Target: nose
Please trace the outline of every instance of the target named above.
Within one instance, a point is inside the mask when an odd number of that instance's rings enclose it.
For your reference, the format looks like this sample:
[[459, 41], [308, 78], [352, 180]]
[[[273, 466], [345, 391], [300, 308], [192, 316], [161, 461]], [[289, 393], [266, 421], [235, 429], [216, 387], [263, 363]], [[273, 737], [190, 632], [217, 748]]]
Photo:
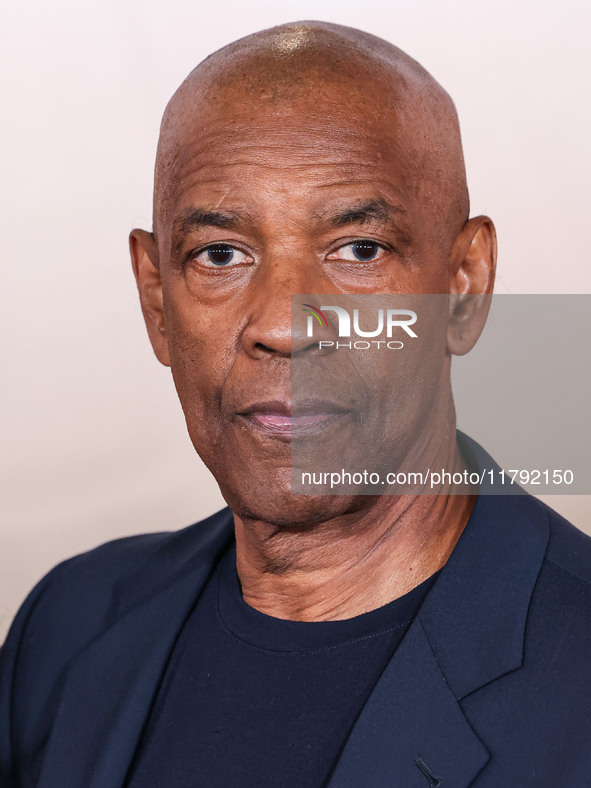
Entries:
[[[261, 267], [249, 285], [248, 321], [242, 333], [242, 347], [246, 354], [255, 359], [270, 357], [290, 358], [296, 355], [319, 351], [319, 340], [334, 340], [334, 329], [330, 322], [314, 316], [313, 312], [318, 312], [322, 293], [327, 292], [325, 278], [308, 269], [304, 262], [285, 258]], [[313, 330], [310, 331], [309, 316], [313, 322]]]

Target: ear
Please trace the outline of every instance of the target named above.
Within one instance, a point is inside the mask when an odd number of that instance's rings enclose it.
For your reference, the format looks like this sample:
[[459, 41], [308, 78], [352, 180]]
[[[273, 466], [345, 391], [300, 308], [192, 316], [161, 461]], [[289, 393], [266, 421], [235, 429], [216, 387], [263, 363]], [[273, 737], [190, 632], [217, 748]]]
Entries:
[[163, 308], [163, 298], [157, 245], [152, 233], [142, 230], [136, 229], [131, 232], [129, 240], [132, 265], [139, 293], [142, 311], [151, 343], [156, 356], [163, 365], [170, 366], [170, 362]]
[[477, 341], [484, 327], [488, 313], [493, 290], [496, 267], [497, 247], [495, 227], [487, 216], [479, 216], [467, 221], [453, 244], [449, 273], [450, 311], [448, 329], [447, 345], [449, 352], [455, 355], [463, 355], [470, 351]]

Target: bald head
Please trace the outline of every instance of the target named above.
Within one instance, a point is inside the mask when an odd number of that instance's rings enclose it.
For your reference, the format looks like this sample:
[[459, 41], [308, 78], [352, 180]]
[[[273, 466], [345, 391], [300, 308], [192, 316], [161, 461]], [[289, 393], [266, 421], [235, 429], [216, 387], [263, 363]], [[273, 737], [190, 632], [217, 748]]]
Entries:
[[431, 214], [434, 232], [454, 237], [468, 217], [469, 203], [457, 113], [449, 96], [421, 65], [390, 43], [359, 30], [321, 22], [306, 22], [284, 25], [247, 36], [210, 55], [190, 73], [169, 102], [162, 123], [156, 163], [154, 202], [154, 228], [157, 232], [175, 199], [175, 188], [192, 145], [200, 139], [202, 147], [213, 147], [249, 125], [255, 134], [263, 117], [272, 118], [278, 129], [299, 116], [302, 125], [325, 124], [327, 148], [340, 145], [338, 119], [345, 116], [363, 136], [380, 134], [389, 147], [396, 149], [405, 185]]

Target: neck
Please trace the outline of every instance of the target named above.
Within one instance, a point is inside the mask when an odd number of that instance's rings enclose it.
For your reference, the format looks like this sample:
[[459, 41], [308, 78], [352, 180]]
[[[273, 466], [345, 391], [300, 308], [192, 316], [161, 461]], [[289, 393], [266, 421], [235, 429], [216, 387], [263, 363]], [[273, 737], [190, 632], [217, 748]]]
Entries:
[[[237, 568], [245, 601], [255, 609], [272, 616], [289, 620], [316, 621], [346, 619], [377, 608], [407, 593], [429, 577], [446, 563], [470, 516], [476, 496], [442, 494], [434, 496], [384, 496], [366, 499], [355, 511], [328, 518], [312, 527], [289, 529], [256, 519], [235, 516]], [[464, 465], [454, 441], [447, 467], [462, 471]]]

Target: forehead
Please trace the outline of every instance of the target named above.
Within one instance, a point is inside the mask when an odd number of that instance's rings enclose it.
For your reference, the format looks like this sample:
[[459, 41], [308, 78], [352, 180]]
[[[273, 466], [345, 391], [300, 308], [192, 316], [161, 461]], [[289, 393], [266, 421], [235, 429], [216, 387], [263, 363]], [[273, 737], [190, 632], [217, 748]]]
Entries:
[[252, 210], [297, 196], [308, 196], [310, 212], [316, 212], [323, 201], [372, 190], [376, 195], [359, 194], [360, 198], [372, 195], [390, 201], [411, 201], [416, 183], [416, 174], [407, 134], [407, 118], [392, 109], [385, 100], [380, 103], [370, 94], [365, 96], [327, 90], [287, 103], [277, 103], [271, 98], [254, 106], [236, 95], [222, 102], [208, 101], [194, 107], [182, 117], [168, 143], [171, 149], [165, 158], [167, 171], [159, 176], [167, 182], [167, 188], [160, 190], [158, 208], [173, 224], [196, 199], [210, 208], [237, 202]]

